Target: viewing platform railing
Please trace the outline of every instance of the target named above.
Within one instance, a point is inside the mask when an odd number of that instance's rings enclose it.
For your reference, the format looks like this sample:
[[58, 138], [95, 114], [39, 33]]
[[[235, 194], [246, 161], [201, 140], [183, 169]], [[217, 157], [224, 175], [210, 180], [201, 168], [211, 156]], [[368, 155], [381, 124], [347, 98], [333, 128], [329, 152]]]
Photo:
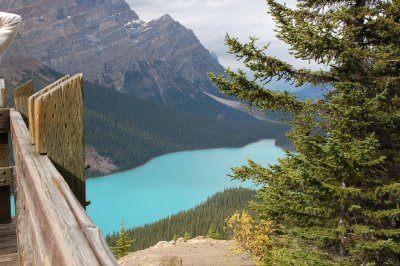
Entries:
[[[5, 93], [4, 82], [0, 82], [0, 225], [16, 223], [16, 234], [17, 244], [15, 250], [8, 245], [8, 252], [0, 245], [0, 265], [2, 261], [2, 256], [10, 261], [13, 254], [16, 256], [15, 265], [118, 265], [99, 229], [91, 220], [86, 213], [84, 145], [83, 110], [83, 75], [79, 74], [71, 77], [66, 76], [34, 94], [32, 80], [14, 90], [14, 101], [15, 109], [5, 108]], [[16, 217], [14, 222], [11, 216], [10, 194], [13, 187]], [[9, 138], [12, 144], [15, 166], [9, 166]], [[0, 233], [0, 244], [5, 237], [11, 242], [9, 233]]]

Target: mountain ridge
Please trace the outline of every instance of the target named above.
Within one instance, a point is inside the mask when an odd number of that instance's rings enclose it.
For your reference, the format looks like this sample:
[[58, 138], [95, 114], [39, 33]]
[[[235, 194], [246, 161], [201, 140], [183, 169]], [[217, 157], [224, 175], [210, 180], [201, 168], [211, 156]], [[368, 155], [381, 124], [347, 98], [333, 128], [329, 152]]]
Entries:
[[[285, 146], [290, 145], [284, 135], [288, 127], [280, 124], [256, 121], [220, 120], [196, 114], [173, 110], [134, 96], [124, 94], [101, 85], [86, 81], [84, 85], [85, 131], [85, 146], [94, 148], [96, 152], [88, 153], [96, 156], [92, 158], [102, 158], [107, 165], [108, 171], [102, 172], [97, 169], [90, 169], [88, 176], [99, 176], [117, 171], [127, 170], [143, 164], [157, 156], [173, 152], [200, 149], [226, 147], [239, 147], [263, 138], [276, 138], [278, 145]], [[7, 106], [13, 107], [13, 86], [20, 85], [28, 80], [33, 79], [35, 90], [39, 90], [64, 75], [34, 61], [34, 65], [30, 61], [12, 65], [6, 64], [0, 64], [0, 75], [6, 76]]]
[[40, 0], [24, 1], [10, 0], [8, 4], [0, 2], [0, 9], [20, 14], [24, 22], [20, 33], [31, 54], [41, 63], [61, 73], [69, 73], [84, 72], [87, 80], [135, 96], [178, 110], [196, 113], [218, 118], [241, 119], [247, 120], [256, 118], [243, 112], [235, 110], [218, 102], [204, 94], [205, 92], [224, 97], [208, 79], [207, 72], [222, 74], [224, 69], [196, 37], [192, 30], [186, 28], [168, 14], [147, 22], [142, 21], [133, 9], [123, 0]]

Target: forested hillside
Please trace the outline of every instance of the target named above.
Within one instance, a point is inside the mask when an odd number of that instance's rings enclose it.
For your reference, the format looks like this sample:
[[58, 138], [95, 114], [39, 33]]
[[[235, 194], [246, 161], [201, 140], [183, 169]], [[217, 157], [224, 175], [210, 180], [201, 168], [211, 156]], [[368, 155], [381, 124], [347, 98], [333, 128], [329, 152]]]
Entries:
[[87, 82], [85, 86], [85, 109], [86, 143], [94, 147], [102, 155], [113, 159], [114, 163], [122, 170], [134, 167], [144, 163], [154, 157], [167, 153], [179, 151], [223, 147], [239, 147], [258, 140], [268, 138], [276, 138], [279, 145], [289, 145], [284, 135], [288, 128], [278, 123], [252, 121], [220, 120], [187, 113], [179, 112], [156, 105], [135, 97], [127, 95]]
[[[136, 167], [159, 155], [178, 151], [225, 147], [239, 147], [261, 139], [272, 138], [276, 139], [277, 146], [291, 146], [285, 135], [288, 127], [279, 123], [254, 121], [215, 119], [199, 115], [172, 110], [133, 96], [128, 95], [91, 82], [85, 82], [84, 88], [85, 114], [85, 144], [91, 146], [101, 155], [110, 158], [120, 171]], [[23, 77], [18, 84], [30, 79], [34, 80], [35, 90], [39, 90], [63, 75], [47, 67], [43, 67], [33, 70], [25, 70], [19, 74]], [[12, 86], [8, 85], [8, 105], [12, 107]], [[98, 176], [102, 174], [89, 169], [88, 176]]]
[[[154, 245], [159, 241], [166, 240], [170, 240], [176, 237], [183, 237], [185, 233], [189, 233], [193, 237], [200, 236], [206, 236], [211, 226], [214, 224], [221, 239], [227, 239], [228, 236], [224, 230], [225, 223], [225, 219], [229, 217], [238, 210], [247, 209], [248, 201], [253, 199], [255, 192], [254, 190], [239, 188], [234, 188], [220, 192], [210, 197], [203, 203], [194, 208], [187, 211], [183, 211], [169, 217], [162, 219], [157, 222], [133, 229], [128, 229], [128, 235], [130, 239], [136, 239], [130, 250], [132, 251], [144, 249]], [[105, 237], [110, 246], [114, 246], [117, 238], [116, 234]]]

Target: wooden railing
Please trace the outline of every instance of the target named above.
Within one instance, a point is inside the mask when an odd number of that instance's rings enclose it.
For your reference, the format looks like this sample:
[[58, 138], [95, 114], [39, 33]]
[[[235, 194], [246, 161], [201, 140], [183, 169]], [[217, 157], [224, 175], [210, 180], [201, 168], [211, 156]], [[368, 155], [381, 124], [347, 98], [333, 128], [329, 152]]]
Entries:
[[[109, 249], [99, 229], [86, 214], [83, 132], [83, 98], [82, 94], [83, 82], [83, 75], [79, 74], [72, 77], [65, 77], [33, 95], [32, 82], [23, 85], [15, 90], [15, 109], [0, 108], [0, 223], [6, 223], [11, 221], [10, 203], [10, 184], [14, 187], [19, 265], [118, 265]], [[15, 167], [8, 167], [8, 160], [8, 132], [10, 132], [14, 155]], [[0, 93], [0, 107], [4, 107], [4, 94]]]

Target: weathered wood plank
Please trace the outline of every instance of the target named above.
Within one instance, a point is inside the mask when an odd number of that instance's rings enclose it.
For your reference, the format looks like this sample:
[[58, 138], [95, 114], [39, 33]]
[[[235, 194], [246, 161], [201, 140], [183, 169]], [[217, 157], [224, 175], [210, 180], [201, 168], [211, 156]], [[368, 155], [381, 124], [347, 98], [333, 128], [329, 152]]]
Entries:
[[[16, 230], [16, 226], [14, 220], [13, 222], [6, 224], [1, 224], [0, 227], [0, 256], [12, 253], [17, 253], [17, 247]], [[2, 265], [1, 262], [0, 265]]]
[[20, 265], [89, 265], [118, 265], [100, 232], [87, 215], [85, 211], [72, 193], [67, 184], [47, 156], [38, 154], [29, 143], [29, 132], [20, 114], [15, 111], [11, 111], [11, 130], [16, 166], [16, 173], [14, 183], [16, 188], [17, 210], [17, 232]]
[[33, 265], [33, 253], [32, 242], [33, 244], [32, 235], [33, 237], [32, 228], [32, 224], [30, 224], [30, 210], [28, 209], [27, 200], [23, 191], [20, 190], [26, 186], [24, 179], [20, 174], [19, 185], [14, 185], [14, 193], [16, 212], [16, 224], [18, 235], [17, 233], [18, 252], [20, 264], [22, 266], [28, 266]]
[[5, 84], [4, 79], [0, 79], [0, 108], [5, 108], [6, 106], [6, 99]]
[[11, 253], [13, 254], [1, 255], [0, 258], [0, 265], [5, 266], [17, 266], [19, 265], [18, 260], [18, 253]]
[[15, 110], [20, 112], [26, 124], [28, 124], [29, 115], [28, 114], [28, 99], [33, 93], [33, 82], [34, 81], [30, 80], [14, 90], [14, 102]]
[[8, 186], [12, 185], [13, 181], [13, 167], [0, 167], [0, 186]]
[[84, 141], [83, 112], [83, 74], [77, 74], [59, 85], [55, 88], [39, 96], [34, 100], [35, 120], [34, 127], [35, 135], [35, 148], [38, 153], [47, 155], [68, 184], [80, 203], [85, 207], [86, 201], [85, 174]]
[[34, 144], [34, 126], [35, 118], [34, 120], [35, 115], [34, 110], [34, 100], [41, 95], [53, 89], [58, 85], [67, 80], [67, 79], [71, 76], [67, 75], [47, 86], [34, 94], [28, 98], [28, 108], [29, 122], [30, 140], [31, 144]]

